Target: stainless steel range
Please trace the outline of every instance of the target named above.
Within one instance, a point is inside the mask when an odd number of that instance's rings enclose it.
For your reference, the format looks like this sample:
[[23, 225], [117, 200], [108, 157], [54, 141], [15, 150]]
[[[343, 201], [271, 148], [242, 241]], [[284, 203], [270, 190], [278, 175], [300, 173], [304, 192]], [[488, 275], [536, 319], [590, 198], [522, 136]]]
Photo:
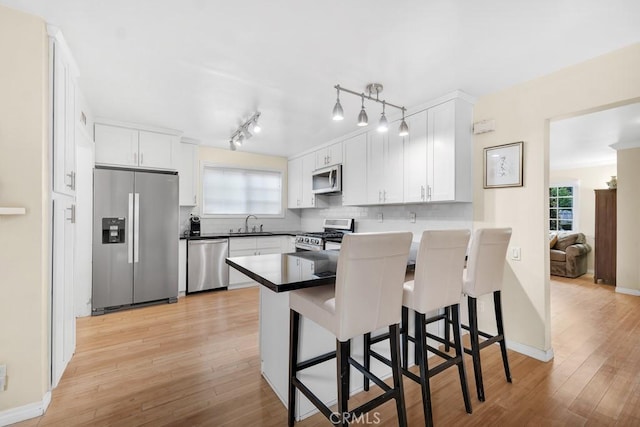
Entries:
[[295, 246], [297, 251], [320, 251], [325, 249], [327, 245], [327, 242], [333, 242], [340, 243], [344, 234], [353, 232], [355, 227], [355, 223], [354, 219], [325, 219], [323, 224], [324, 230], [323, 232], [318, 232], [306, 233], [296, 236], [295, 241]]

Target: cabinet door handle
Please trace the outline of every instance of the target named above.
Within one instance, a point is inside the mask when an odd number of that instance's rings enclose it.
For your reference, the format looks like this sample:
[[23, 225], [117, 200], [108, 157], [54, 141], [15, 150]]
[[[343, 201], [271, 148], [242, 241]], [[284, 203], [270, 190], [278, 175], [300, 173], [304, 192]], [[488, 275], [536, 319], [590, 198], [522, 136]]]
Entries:
[[142, 151], [140, 154], [140, 163], [141, 165], [144, 164], [143, 155]]
[[431, 192], [431, 186], [427, 186], [427, 199], [430, 200], [431, 200], [432, 195]]
[[377, 201], [381, 202], [382, 199], [381, 192], [379, 189], [379, 200]]
[[137, 154], [135, 151], [133, 154], [133, 164], [136, 165], [138, 164], [137, 155]]
[[76, 175], [74, 171], [69, 172], [71, 173], [66, 174], [67, 177], [69, 177], [69, 184], [67, 184], [65, 185], [71, 189], [71, 190], [75, 190], [76, 182]]
[[193, 200], [194, 206], [197, 202], [196, 197], [196, 195], [194, 195]]
[[386, 202], [386, 190], [384, 190], [383, 193], [383, 202]]
[[425, 199], [425, 188], [422, 184], [421, 186], [421, 200], [424, 201]]
[[74, 225], [76, 221], [76, 206], [74, 203], [70, 208], [66, 208], [66, 210], [70, 211], [70, 217], [65, 219]]

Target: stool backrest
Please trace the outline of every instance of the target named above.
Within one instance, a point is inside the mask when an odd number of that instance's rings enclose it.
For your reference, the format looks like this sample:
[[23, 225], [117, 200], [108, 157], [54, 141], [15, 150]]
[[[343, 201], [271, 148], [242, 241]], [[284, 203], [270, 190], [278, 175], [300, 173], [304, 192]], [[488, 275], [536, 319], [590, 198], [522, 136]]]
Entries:
[[335, 307], [337, 318], [337, 338], [342, 341], [394, 324], [400, 323], [401, 315], [403, 286], [412, 238], [412, 232], [389, 232], [385, 233], [362, 233], [345, 235], [342, 241], [337, 267], [335, 293]]
[[476, 230], [473, 235], [468, 257], [467, 270], [463, 286], [463, 291], [468, 295], [475, 297], [501, 290], [502, 285], [506, 253], [512, 232], [511, 228], [486, 228]]
[[417, 257], [414, 280], [413, 301], [413, 308], [422, 313], [459, 303], [462, 295], [462, 286], [466, 252], [469, 244], [470, 230], [428, 230], [423, 232]]

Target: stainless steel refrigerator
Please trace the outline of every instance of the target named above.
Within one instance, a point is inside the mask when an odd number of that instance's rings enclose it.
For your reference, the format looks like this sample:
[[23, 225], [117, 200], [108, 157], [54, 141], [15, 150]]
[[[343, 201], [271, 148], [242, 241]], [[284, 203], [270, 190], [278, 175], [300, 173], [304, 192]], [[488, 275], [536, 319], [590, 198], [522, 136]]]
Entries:
[[110, 311], [153, 302], [176, 302], [178, 294], [178, 254], [179, 220], [178, 177], [176, 173], [140, 171], [96, 167], [94, 171], [93, 273], [92, 294], [92, 315], [98, 315]]

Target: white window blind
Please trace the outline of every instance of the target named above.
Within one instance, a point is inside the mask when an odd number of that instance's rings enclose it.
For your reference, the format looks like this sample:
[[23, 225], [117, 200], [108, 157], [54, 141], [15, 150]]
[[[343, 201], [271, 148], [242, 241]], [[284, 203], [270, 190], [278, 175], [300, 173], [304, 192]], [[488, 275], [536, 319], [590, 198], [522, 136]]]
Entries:
[[282, 173], [278, 171], [248, 169], [214, 166], [205, 166], [203, 173], [203, 215], [272, 215], [277, 216], [282, 215]]

